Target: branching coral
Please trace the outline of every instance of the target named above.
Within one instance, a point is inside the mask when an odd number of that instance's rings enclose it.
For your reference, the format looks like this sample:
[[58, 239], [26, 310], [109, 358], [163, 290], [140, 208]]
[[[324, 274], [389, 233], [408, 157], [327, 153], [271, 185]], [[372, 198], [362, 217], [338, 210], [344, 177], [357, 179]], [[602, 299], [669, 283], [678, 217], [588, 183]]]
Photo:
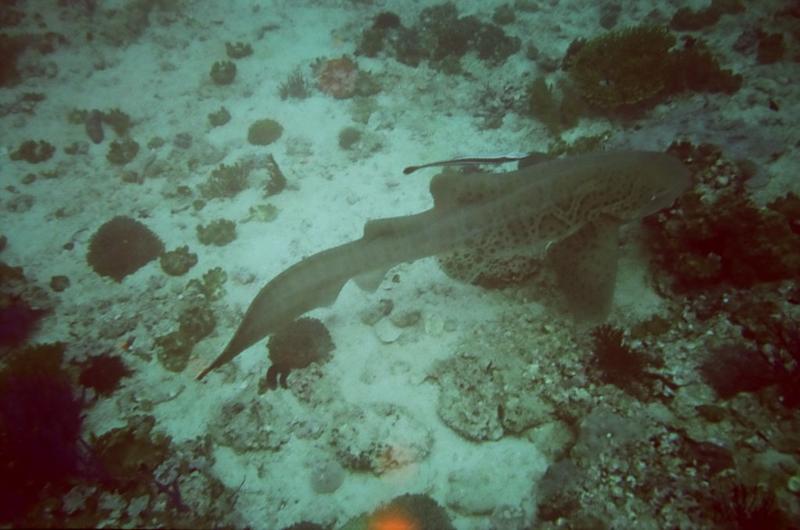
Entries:
[[279, 95], [282, 100], [285, 100], [289, 98], [296, 99], [304, 99], [310, 96], [310, 91], [309, 84], [308, 82], [300, 69], [298, 68], [293, 71], [279, 87]]
[[247, 180], [250, 170], [249, 166], [241, 162], [231, 165], [220, 164], [200, 187], [201, 194], [205, 199], [222, 198], [230, 198], [235, 196], [247, 187]]

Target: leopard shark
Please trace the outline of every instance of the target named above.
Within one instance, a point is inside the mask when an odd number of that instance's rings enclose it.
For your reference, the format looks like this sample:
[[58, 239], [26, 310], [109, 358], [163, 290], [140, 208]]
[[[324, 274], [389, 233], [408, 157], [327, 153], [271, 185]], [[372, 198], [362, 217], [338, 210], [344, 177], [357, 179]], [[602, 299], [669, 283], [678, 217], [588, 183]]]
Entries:
[[690, 173], [683, 163], [669, 154], [652, 151], [607, 151], [539, 161], [509, 172], [438, 173], [429, 183], [434, 207], [416, 214], [367, 221], [361, 238], [308, 256], [272, 278], [256, 295], [226, 348], [195, 377], [200, 380], [256, 343], [313, 309], [333, 304], [344, 285], [352, 278], [363, 289], [376, 290], [385, 273], [393, 266], [431, 256], [447, 256], [468, 279], [514, 255], [541, 256], [553, 266], [558, 286], [577, 318], [603, 318], [610, 305], [616, 278], [619, 227], [670, 206], [691, 184]]

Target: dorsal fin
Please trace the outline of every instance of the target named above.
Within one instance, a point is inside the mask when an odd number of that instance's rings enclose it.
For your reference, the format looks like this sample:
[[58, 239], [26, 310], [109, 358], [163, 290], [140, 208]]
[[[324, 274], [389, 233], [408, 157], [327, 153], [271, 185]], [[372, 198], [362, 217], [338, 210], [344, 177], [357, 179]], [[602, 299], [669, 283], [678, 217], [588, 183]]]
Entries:
[[446, 209], [493, 200], [503, 195], [513, 193], [520, 187], [536, 178], [537, 168], [536, 165], [510, 172], [496, 173], [479, 172], [462, 174], [454, 171], [445, 171], [434, 176], [430, 184], [430, 192], [433, 197], [436, 208]]
[[[424, 222], [420, 223], [420, 218], [425, 217], [430, 218], [429, 223], [438, 216], [436, 209], [414, 215], [370, 220], [365, 223], [363, 234], [361, 241], [369, 242], [384, 238], [391, 240], [399, 240], [411, 231], [418, 230], [420, 225], [428, 224]], [[353, 278], [356, 284], [363, 290], [374, 292], [379, 286], [390, 267], [370, 270], [357, 275]]]

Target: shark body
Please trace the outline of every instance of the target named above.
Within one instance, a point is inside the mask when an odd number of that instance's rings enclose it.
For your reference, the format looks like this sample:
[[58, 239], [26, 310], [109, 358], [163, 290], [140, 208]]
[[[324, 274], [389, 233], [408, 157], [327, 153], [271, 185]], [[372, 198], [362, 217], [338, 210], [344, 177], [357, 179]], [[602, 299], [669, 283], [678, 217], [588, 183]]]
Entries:
[[681, 162], [667, 154], [645, 151], [617, 151], [582, 155], [546, 161], [507, 173], [439, 174], [431, 180], [430, 189], [434, 199], [434, 208], [414, 215], [367, 221], [362, 238], [311, 255], [280, 273], [263, 287], [251, 304], [233, 337], [220, 355], [197, 376], [199, 380], [266, 336], [280, 329], [310, 310], [332, 304], [347, 281], [354, 278], [362, 288], [375, 289], [386, 271], [396, 264], [436, 255], [461, 255], [466, 270], [476, 270], [491, 257], [541, 254], [546, 250], [554, 255], [567, 297], [580, 304], [596, 299], [590, 313], [602, 313], [610, 301], [616, 274], [616, 237], [619, 226], [668, 207], [690, 184], [689, 172]]

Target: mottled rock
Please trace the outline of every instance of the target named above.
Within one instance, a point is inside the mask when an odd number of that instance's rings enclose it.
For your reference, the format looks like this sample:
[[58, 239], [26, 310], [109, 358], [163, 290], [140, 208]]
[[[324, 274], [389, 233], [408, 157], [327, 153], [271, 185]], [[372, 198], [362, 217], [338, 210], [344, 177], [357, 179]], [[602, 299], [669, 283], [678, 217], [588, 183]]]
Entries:
[[270, 402], [259, 400], [254, 400], [247, 403], [232, 401], [223, 404], [209, 429], [212, 437], [216, 443], [227, 446], [238, 453], [261, 450], [279, 450], [289, 439], [291, 434], [287, 417], [274, 407]]
[[557, 398], [547, 386], [546, 369], [541, 366], [539, 360], [543, 352], [553, 352], [564, 346], [549, 333], [543, 333], [517, 321], [514, 328], [492, 325], [477, 328], [465, 338], [456, 355], [436, 363], [430, 375], [440, 387], [437, 411], [443, 422], [465, 438], [476, 441], [497, 440], [507, 433], [518, 434], [553, 419], [554, 407]]
[[371, 471], [377, 475], [421, 461], [429, 455], [433, 442], [433, 438], [428, 428], [418, 420], [406, 409], [397, 405], [377, 403], [362, 407], [351, 406], [342, 410], [333, 419], [329, 440], [340, 462], [350, 469], [362, 471]]
[[87, 135], [93, 143], [98, 144], [102, 142], [104, 138], [103, 121], [103, 113], [100, 111], [95, 109], [88, 112], [84, 123], [85, 129]]

